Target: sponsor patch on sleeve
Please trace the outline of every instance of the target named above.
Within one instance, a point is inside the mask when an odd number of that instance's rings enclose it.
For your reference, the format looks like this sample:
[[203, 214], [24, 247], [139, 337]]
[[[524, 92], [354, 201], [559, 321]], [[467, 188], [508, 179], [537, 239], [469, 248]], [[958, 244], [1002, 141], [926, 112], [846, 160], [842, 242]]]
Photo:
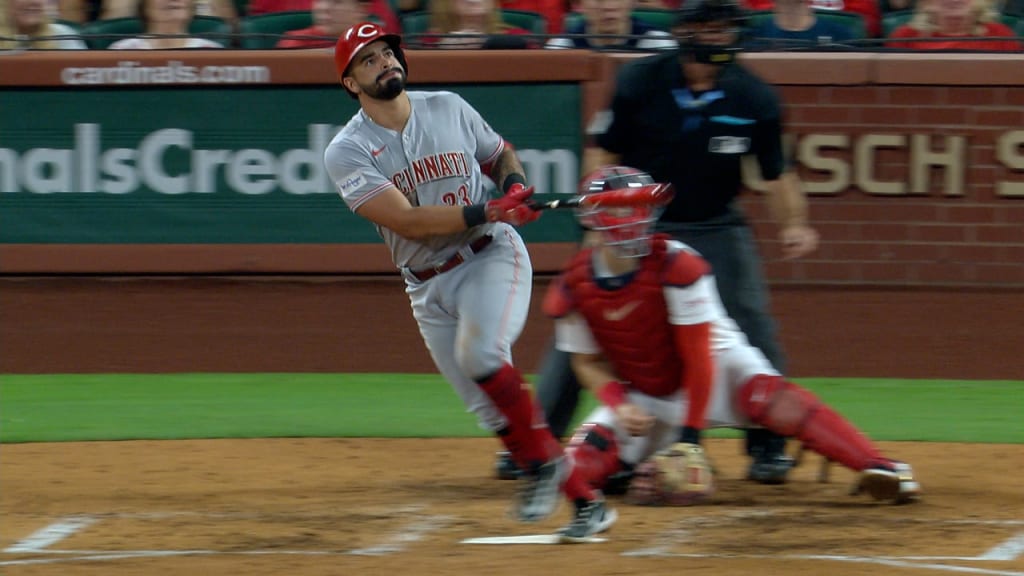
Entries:
[[339, 190], [342, 195], [347, 195], [352, 193], [361, 187], [366, 183], [366, 179], [360, 170], [358, 170], [343, 177], [336, 182]]

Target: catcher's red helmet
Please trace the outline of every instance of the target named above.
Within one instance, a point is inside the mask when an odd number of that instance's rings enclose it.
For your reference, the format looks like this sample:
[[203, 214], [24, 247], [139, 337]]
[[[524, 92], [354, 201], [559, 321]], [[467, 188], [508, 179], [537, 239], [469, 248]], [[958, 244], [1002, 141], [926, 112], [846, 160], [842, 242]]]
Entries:
[[406, 73], [408, 72], [404, 57], [400, 49], [401, 37], [395, 34], [388, 33], [378, 25], [370, 22], [364, 22], [350, 27], [339, 39], [336, 45], [334, 58], [337, 72], [340, 78], [344, 77], [353, 59], [359, 51], [374, 41], [382, 40], [388, 43], [395, 52], [398, 59]]
[[[614, 248], [620, 257], [642, 257], [649, 253], [650, 249], [651, 228], [663, 209], [663, 205], [642, 205], [609, 207], [597, 205], [590, 207], [581, 207], [576, 210], [577, 219], [584, 228], [600, 232], [604, 244]], [[645, 172], [628, 166], [605, 166], [590, 173], [582, 179], [579, 189], [581, 195], [608, 191], [651, 186], [656, 184], [653, 178]]]

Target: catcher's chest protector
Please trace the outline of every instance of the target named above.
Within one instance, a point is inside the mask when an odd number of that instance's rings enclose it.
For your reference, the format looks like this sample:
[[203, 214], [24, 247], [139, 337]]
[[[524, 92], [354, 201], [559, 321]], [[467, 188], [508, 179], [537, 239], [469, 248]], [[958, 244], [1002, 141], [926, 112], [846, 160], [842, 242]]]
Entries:
[[612, 289], [600, 287], [594, 280], [589, 256], [576, 259], [566, 279], [566, 287], [579, 312], [586, 320], [597, 342], [604, 352], [619, 378], [629, 383], [631, 387], [651, 396], [666, 396], [676, 391], [680, 385], [681, 366], [674, 342], [674, 334], [669, 321], [663, 290], [663, 272], [666, 262], [664, 243], [656, 240], [651, 254], [642, 259], [640, 267], [626, 285]]

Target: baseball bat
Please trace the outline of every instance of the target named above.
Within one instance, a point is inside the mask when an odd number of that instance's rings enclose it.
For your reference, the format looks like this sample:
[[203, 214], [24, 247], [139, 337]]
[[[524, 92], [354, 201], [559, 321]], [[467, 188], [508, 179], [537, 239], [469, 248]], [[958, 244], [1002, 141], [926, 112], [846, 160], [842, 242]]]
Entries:
[[670, 184], [653, 184], [634, 188], [624, 188], [573, 196], [549, 201], [529, 201], [530, 207], [535, 210], [566, 209], [582, 207], [592, 208], [601, 207], [627, 207], [653, 205], [665, 205], [672, 199], [674, 192]]

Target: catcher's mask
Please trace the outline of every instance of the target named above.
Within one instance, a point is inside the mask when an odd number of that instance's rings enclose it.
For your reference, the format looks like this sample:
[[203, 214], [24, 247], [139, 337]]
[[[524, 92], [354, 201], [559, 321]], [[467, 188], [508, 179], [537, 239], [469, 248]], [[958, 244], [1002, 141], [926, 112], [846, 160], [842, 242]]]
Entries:
[[706, 64], [725, 65], [735, 60], [736, 55], [741, 49], [739, 42], [742, 29], [746, 19], [745, 13], [735, 0], [687, 0], [678, 12], [674, 29], [683, 53], [691, 56], [695, 61]]
[[[352, 63], [359, 51], [377, 40], [383, 40], [390, 46], [404, 73], [408, 76], [408, 67], [404, 53], [401, 47], [401, 39], [399, 35], [387, 33], [379, 25], [368, 22], [364, 22], [352, 26], [343, 33], [339, 38], [336, 44], [334, 58], [339, 80], [345, 77], [348, 73]], [[356, 94], [344, 87], [351, 97], [356, 98]]]
[[[617, 256], [625, 258], [640, 258], [650, 253], [651, 247], [652, 228], [663, 210], [663, 205], [612, 206], [596, 206], [582, 206], [576, 209], [576, 215], [580, 225], [586, 229], [598, 232], [604, 245], [609, 246]], [[583, 179], [578, 191], [582, 195], [594, 193], [655, 185], [655, 181], [649, 174], [634, 168], [623, 166], [606, 166], [592, 172]]]

